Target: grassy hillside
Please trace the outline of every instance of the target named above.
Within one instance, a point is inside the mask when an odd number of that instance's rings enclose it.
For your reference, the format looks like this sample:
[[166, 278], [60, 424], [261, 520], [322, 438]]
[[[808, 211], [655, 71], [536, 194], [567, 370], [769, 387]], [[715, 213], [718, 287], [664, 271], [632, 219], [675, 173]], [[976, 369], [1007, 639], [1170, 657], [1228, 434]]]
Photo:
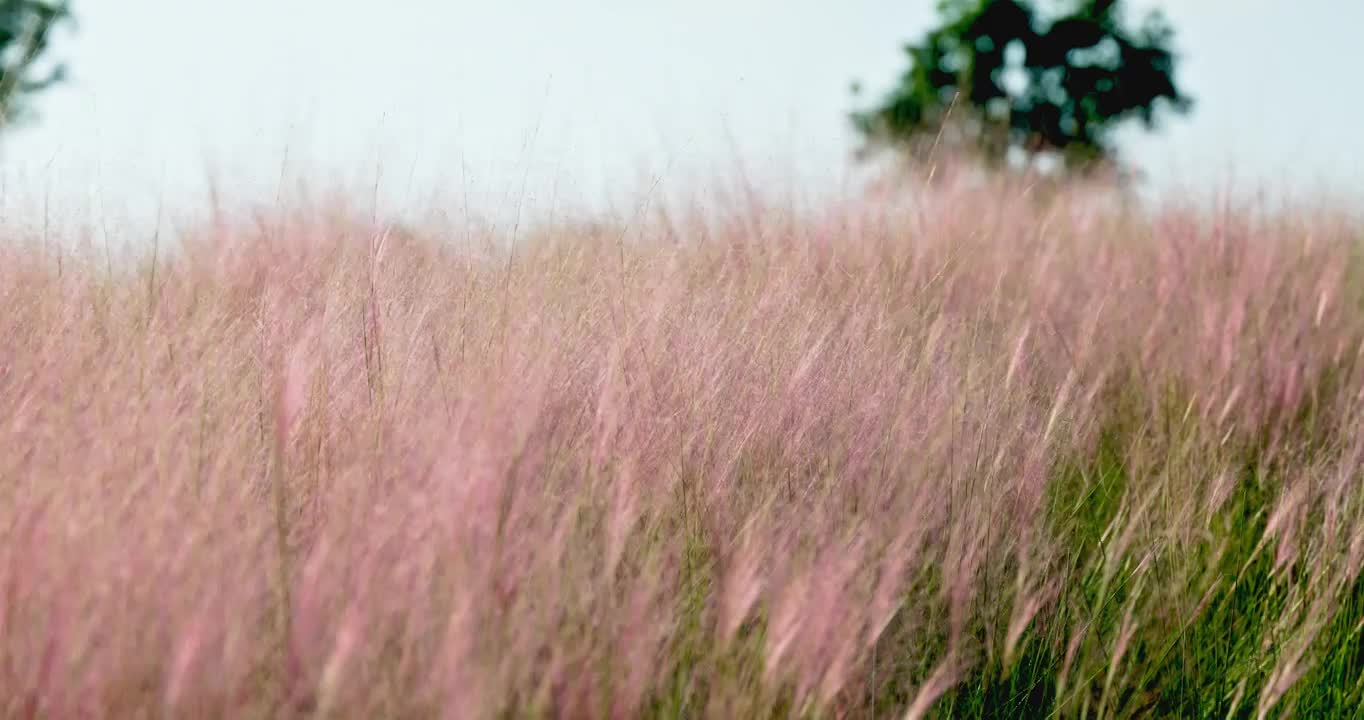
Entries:
[[1270, 213], [1248, 205], [1135, 214], [1071, 189], [1041, 195], [1001, 179], [974, 186], [948, 181], [901, 204], [861, 201], [793, 211], [750, 202], [686, 215], [655, 213], [626, 225], [559, 226], [518, 233], [436, 225], [398, 232], [325, 204], [216, 224], [129, 268], [11, 231], [0, 249], [0, 717], [1193, 717], [1347, 717], [1364, 703], [1364, 431], [1364, 283], [1360, 223], [1316, 207]]

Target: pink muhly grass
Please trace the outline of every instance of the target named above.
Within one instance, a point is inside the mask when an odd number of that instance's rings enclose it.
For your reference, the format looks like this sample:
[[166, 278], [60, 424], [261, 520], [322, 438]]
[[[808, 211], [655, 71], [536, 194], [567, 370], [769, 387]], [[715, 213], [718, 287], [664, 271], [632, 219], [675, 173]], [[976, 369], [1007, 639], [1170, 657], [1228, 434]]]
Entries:
[[[525, 232], [509, 251], [498, 228], [433, 224], [401, 232], [322, 202], [209, 225], [146, 270], [109, 270], [95, 259], [0, 248], [0, 335], [0, 522], [9, 541], [0, 552], [0, 715], [373, 716], [932, 715], [947, 696], [1042, 649], [1057, 657], [1055, 700], [1062, 715], [1098, 700], [1120, 715], [1158, 632], [1209, 611], [1223, 585], [1179, 564], [1179, 552], [1215, 534], [1248, 485], [1239, 463], [1252, 454], [1276, 472], [1260, 540], [1286, 590], [1317, 599], [1276, 619], [1295, 642], [1243, 691], [1266, 709], [1286, 701], [1312, 661], [1312, 642], [1364, 564], [1354, 428], [1364, 405], [1364, 322], [1344, 243], [1322, 230], [1309, 242], [1270, 219], [1168, 208], [1137, 216], [1065, 187], [1038, 192], [943, 170], [930, 187], [897, 200], [847, 199], [819, 209], [776, 209], [741, 191], [716, 210], [661, 210], [630, 225], [560, 223]], [[1136, 587], [1111, 629], [1074, 591], [1090, 580]], [[1065, 524], [1099, 506], [1098, 479], [1122, 476], [1091, 545], [1076, 551]]]

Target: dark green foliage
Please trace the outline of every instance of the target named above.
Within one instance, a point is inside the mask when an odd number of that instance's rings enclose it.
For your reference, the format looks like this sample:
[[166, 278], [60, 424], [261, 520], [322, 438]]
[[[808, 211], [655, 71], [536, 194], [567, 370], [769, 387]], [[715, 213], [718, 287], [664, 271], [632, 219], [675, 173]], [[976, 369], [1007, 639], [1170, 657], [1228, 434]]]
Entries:
[[41, 62], [48, 49], [53, 29], [71, 18], [69, 2], [65, 0], [0, 0], [0, 129], [26, 117], [25, 97], [59, 82], [65, 75], [65, 66], [59, 65], [43, 67]]
[[1082, 0], [1066, 14], [1040, 13], [1029, 0], [947, 0], [939, 5], [944, 22], [906, 49], [911, 64], [896, 89], [873, 108], [854, 113], [851, 120], [869, 144], [909, 144], [920, 138], [942, 139], [946, 125], [961, 133], [946, 140], [974, 144], [991, 163], [1003, 162], [1010, 151], [1057, 152], [1076, 169], [1113, 156], [1112, 130], [1123, 121], [1135, 118], [1154, 129], [1161, 107], [1183, 113], [1191, 107], [1191, 100], [1175, 86], [1176, 58], [1171, 48], [1173, 30], [1160, 14], [1153, 12], [1135, 29], [1123, 21], [1119, 0]]
[[1364, 717], [1364, 577], [1356, 579], [1344, 597], [1333, 621], [1322, 634], [1326, 638], [1321, 658], [1304, 677], [1293, 693], [1300, 717], [1322, 717], [1357, 718]]
[[1039, 718], [1052, 716], [1055, 711], [1055, 694], [1061, 660], [1049, 645], [1037, 641], [1027, 645], [1021, 656], [1012, 667], [1006, 668], [993, 661], [975, 669], [938, 704], [943, 717], [982, 718]]

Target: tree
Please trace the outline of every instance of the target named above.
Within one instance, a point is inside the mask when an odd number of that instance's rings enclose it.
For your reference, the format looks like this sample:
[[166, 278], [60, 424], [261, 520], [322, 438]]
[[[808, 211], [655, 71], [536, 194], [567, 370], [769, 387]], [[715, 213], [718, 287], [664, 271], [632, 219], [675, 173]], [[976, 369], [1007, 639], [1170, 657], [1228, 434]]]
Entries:
[[57, 26], [71, 18], [69, 3], [65, 0], [0, 0], [0, 130], [29, 116], [26, 100], [29, 96], [58, 82], [65, 77], [65, 67], [60, 64], [41, 67], [53, 31]]
[[852, 122], [865, 140], [862, 153], [884, 145], [900, 146], [916, 154], [944, 142], [976, 147], [988, 163], [1001, 164], [1013, 157], [1032, 159], [1041, 152], [1059, 157], [1067, 169], [1093, 168], [1096, 160], [1113, 160], [1112, 130], [1127, 120], [1139, 118], [1148, 129], [1155, 129], [1162, 108], [1185, 114], [1193, 101], [1176, 87], [1174, 77], [1176, 58], [1170, 47], [1174, 32], [1162, 14], [1152, 11], [1136, 29], [1124, 23], [1119, 0], [1079, 0], [1060, 12], [1040, 12], [1030, 0], [945, 0], [938, 5], [943, 22], [906, 50], [911, 64], [896, 88], [875, 107], [852, 114]]

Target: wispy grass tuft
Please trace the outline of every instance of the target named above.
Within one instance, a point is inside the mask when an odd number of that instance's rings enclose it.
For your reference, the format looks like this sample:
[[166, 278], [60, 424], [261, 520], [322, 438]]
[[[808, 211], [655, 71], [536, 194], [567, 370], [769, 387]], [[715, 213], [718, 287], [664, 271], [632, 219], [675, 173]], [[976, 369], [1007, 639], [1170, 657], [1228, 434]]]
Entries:
[[944, 169], [931, 187], [894, 202], [869, 199], [774, 211], [751, 197], [702, 212], [655, 211], [624, 226], [563, 224], [520, 232], [517, 244], [436, 225], [398, 230], [333, 205], [304, 205], [257, 221], [219, 222], [142, 262], [115, 268], [96, 252], [52, 254], [14, 230], [0, 250], [0, 573], [0, 716], [337, 717], [1199, 717], [1344, 716], [1364, 701], [1364, 492], [1361, 486], [1364, 325], [1360, 224], [1343, 215], [1233, 207], [1132, 212], [1074, 188], [1036, 189], [1004, 179], [971, 180]]

